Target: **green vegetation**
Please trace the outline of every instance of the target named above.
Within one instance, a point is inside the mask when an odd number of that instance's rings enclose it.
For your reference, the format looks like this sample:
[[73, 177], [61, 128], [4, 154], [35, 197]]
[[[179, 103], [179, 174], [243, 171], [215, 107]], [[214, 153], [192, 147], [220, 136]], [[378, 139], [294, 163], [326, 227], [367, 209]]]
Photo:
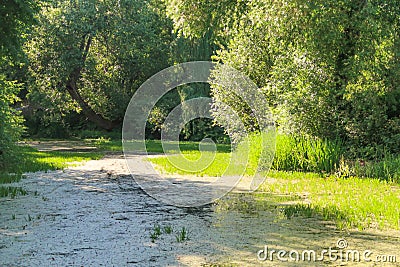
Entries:
[[[376, 161], [369, 160], [345, 160], [345, 149], [339, 141], [333, 141], [278, 134], [277, 138], [275, 154], [271, 169], [281, 171], [295, 171], [314, 172], [321, 173], [326, 175], [333, 174], [339, 177], [346, 177], [374, 178], [394, 182], [400, 182], [400, 156], [395, 156], [389, 153], [381, 159]], [[197, 143], [190, 143], [186, 142], [182, 154], [151, 158], [148, 160], [157, 165], [158, 169], [165, 173], [188, 174], [194, 174], [200, 176], [220, 176], [224, 174], [231, 161], [232, 157], [231, 153], [227, 149], [228, 145], [218, 145], [219, 150], [215, 153], [206, 151], [202, 153], [199, 151]], [[245, 174], [250, 175], [254, 174], [260, 160], [260, 156], [261, 150], [259, 137], [256, 135], [251, 137], [250, 154], [247, 164]], [[153, 151], [162, 152], [162, 148], [155, 146], [160, 142], [150, 141]], [[240, 174], [242, 171], [242, 166], [236, 166], [231, 174]], [[187, 160], [190, 161], [190, 167], [184, 164]], [[237, 153], [241, 153], [239, 145]], [[205, 161], [210, 163], [205, 165]]]
[[337, 175], [343, 177], [350, 177], [352, 176], [366, 178], [378, 178], [382, 180], [398, 183], [400, 183], [400, 155], [387, 154], [381, 159], [368, 161], [362, 160], [357, 160], [346, 162], [343, 160], [341, 161], [338, 169], [337, 170]]
[[[42, 8], [38, 16], [38, 25], [33, 28], [30, 39], [25, 45], [25, 50], [30, 62], [29, 68], [32, 81], [29, 98], [31, 102], [48, 108], [46, 112], [39, 112], [29, 119], [35, 133], [45, 132], [49, 135], [62, 135], [61, 128], [84, 128], [85, 122], [79, 114], [91, 121], [91, 125], [108, 130], [119, 127], [127, 105], [133, 93], [148, 77], [169, 65], [170, 52], [169, 45], [172, 40], [171, 32], [172, 24], [166, 17], [162, 1], [122, 1], [117, 7], [114, 1], [42, 1]], [[75, 127], [68, 127], [70, 122]]]
[[176, 241], [180, 243], [185, 241], [189, 240], [188, 231], [185, 227], [182, 227], [182, 228], [176, 236]]
[[19, 187], [4, 186], [0, 186], [0, 197], [5, 197], [9, 196], [12, 198], [14, 198], [19, 195], [26, 195], [27, 193], [23, 188]]
[[290, 135], [277, 135], [277, 141], [275, 157], [272, 168], [276, 170], [289, 171], [324, 172], [329, 173], [334, 171], [339, 165], [340, 159], [343, 155], [343, 147], [339, 141], [322, 140], [317, 138], [312, 138], [298, 137]]
[[[201, 151], [194, 151], [187, 151], [182, 154], [165, 157], [161, 157], [149, 158], [148, 160], [156, 164], [158, 169], [163, 172], [168, 173], [173, 173], [182, 175], [189, 174], [194, 174], [200, 176], [222, 176], [226, 170], [229, 164], [231, 157], [230, 153], [221, 152], [217, 152], [214, 157], [214, 152], [203, 152], [203, 159], [201, 160], [202, 155]], [[188, 160], [191, 164], [190, 166], [180, 167], [183, 160]], [[209, 165], [204, 166], [204, 162], [209, 163]]]
[[19, 157], [15, 159], [15, 162], [9, 162], [8, 167], [0, 173], [0, 183], [8, 183], [20, 180], [23, 173], [28, 172], [32, 172], [54, 170], [66, 168], [67, 166], [71, 166], [70, 162], [77, 162], [95, 159], [100, 159], [104, 154], [100, 152], [62, 152], [58, 151], [40, 152], [33, 148], [25, 146], [21, 146], [17, 148]]
[[[367, 162], [362, 166], [358, 163], [343, 163], [342, 153], [332, 153], [332, 151], [341, 151], [339, 144], [322, 141], [301, 139], [285, 136], [279, 136], [277, 144], [277, 153], [275, 159], [278, 163], [274, 162], [272, 167], [279, 170], [279, 166], [284, 166], [283, 171], [273, 170], [265, 175], [269, 178], [273, 178], [273, 182], [263, 183], [259, 191], [283, 196], [284, 201], [298, 201], [294, 204], [283, 206], [282, 211], [287, 218], [295, 216], [319, 217], [326, 220], [333, 220], [340, 229], [353, 228], [365, 229], [370, 227], [399, 229], [400, 209], [399, 203], [400, 189], [398, 176], [400, 168], [399, 162], [400, 158], [389, 155], [380, 162]], [[157, 165], [163, 172], [182, 174], [195, 174], [199, 176], [221, 176], [229, 164], [231, 156], [229, 152], [216, 152], [215, 158], [207, 168], [201, 169], [201, 163], [197, 162], [202, 154], [197, 150], [192, 151], [183, 151], [182, 155], [170, 156], [172, 158], [162, 157], [148, 159]], [[274, 197], [265, 200], [265, 194], [256, 194], [255, 201], [277, 205], [282, 199]], [[251, 158], [245, 174], [250, 175], [254, 174], [258, 158]], [[191, 169], [185, 168], [180, 168], [172, 163], [182, 161], [183, 157], [192, 161]], [[315, 164], [323, 162], [321, 158], [333, 165]], [[319, 173], [305, 172], [309, 170], [319, 171]], [[253, 212], [257, 212], [257, 207], [252, 206]], [[201, 171], [195, 172], [190, 171], [196, 168]], [[304, 172], [292, 172], [289, 170], [299, 170]], [[333, 160], [329, 159], [329, 155], [333, 155]], [[310, 204], [303, 204], [306, 199]], [[260, 204], [263, 208], [266, 204]]]
[[[395, 1], [385, 3], [365, 1], [347, 0], [332, 4], [330, 0], [303, 1], [293, 0], [283, 2], [271, 0], [264, 0], [249, 4], [247, 1], [234, 1], [236, 5], [232, 7], [226, 3], [222, 4], [201, 2], [194, 13], [190, 7], [196, 1], [190, 0], [173, 1], [177, 6], [175, 16], [184, 15], [183, 26], [186, 32], [193, 34], [206, 30], [209, 25], [198, 22], [198, 17], [210, 18], [217, 37], [229, 39], [225, 46], [215, 54], [214, 59], [234, 67], [248, 75], [260, 88], [269, 103], [281, 131], [285, 133], [305, 135], [332, 140], [341, 140], [350, 148], [351, 156], [372, 158], [384, 150], [393, 153], [400, 153], [400, 81], [397, 74], [400, 70], [399, 58], [400, 46], [398, 46], [400, 9]], [[227, 96], [226, 91], [220, 88], [229, 85], [232, 79], [224, 79], [225, 73], [218, 69], [214, 75], [220, 83], [211, 87], [212, 95], [227, 104], [240, 114], [242, 119], [253, 125], [251, 111], [238, 96]], [[224, 117], [229, 121], [229, 115], [223, 108], [213, 111], [215, 117]]]
[[[168, 235], [172, 233], [173, 231], [173, 229], [171, 225], [167, 225], [163, 227], [162, 228], [159, 224], [155, 224], [157, 225], [154, 225], [152, 233], [150, 235], [151, 241], [154, 243], [163, 233]], [[187, 232], [186, 234], [185, 232], [185, 238], [186, 236]]]
[[161, 226], [157, 224], [156, 224], [153, 229], [153, 231], [150, 236], [152, 242], [154, 243], [156, 239], [158, 239], [162, 233], [161, 228]]
[[101, 137], [97, 139], [85, 139], [84, 141], [88, 143], [88, 145], [92, 145], [94, 146], [101, 151], [105, 151], [114, 152], [122, 151], [122, 141], [120, 140], [115, 140], [109, 139], [102, 137]]
[[31, 172], [62, 169], [68, 166], [71, 166], [70, 162], [78, 162], [86, 160], [100, 159], [104, 154], [97, 152], [61, 152], [57, 151], [47, 152], [39, 152], [32, 148], [28, 147], [22, 147], [21, 150], [24, 155], [23, 158], [23, 166], [18, 170], [21, 172]]
[[[176, 63], [197, 60], [213, 60], [232, 66], [250, 77], [259, 86], [260, 95], [268, 104], [286, 143], [298, 143], [293, 151], [282, 145], [277, 148], [294, 153], [277, 152], [280, 159], [275, 161], [275, 169], [331, 172], [338, 164], [338, 155], [344, 153], [344, 161], [358, 160], [381, 161], [385, 155], [400, 153], [400, 95], [398, 34], [400, 10], [396, 2], [381, 3], [346, 0], [334, 5], [328, 0], [306, 1], [289, 0], [283, 4], [270, 0], [252, 2], [239, 0], [214, 2], [186, 0], [121, 1], [117, 7], [113, 1], [10, 1], [5, 2], [0, 11], [3, 19], [0, 30], [4, 38], [1, 42], [0, 91], [0, 120], [5, 123], [0, 126], [0, 168], [12, 157], [12, 145], [22, 133], [22, 113], [26, 128], [25, 135], [37, 137], [97, 139], [103, 136], [102, 129], [113, 130], [113, 141], [118, 139], [125, 110], [130, 98], [144, 81], [160, 70]], [[219, 86], [196, 83], [180, 86], [162, 97], [152, 110], [147, 123], [146, 134], [147, 138], [159, 138], [166, 117], [173, 108], [187, 100], [198, 97], [212, 97], [215, 103], [211, 112], [218, 123], [234, 129], [238, 122], [243, 122], [247, 130], [256, 131], [258, 126], [250, 109], [241, 99], [224, 88], [224, 82], [235, 82], [235, 76], [230, 79], [218, 79], [226, 74], [217, 69], [211, 75], [223, 84]], [[206, 137], [225, 143], [230, 141], [224, 130], [211, 119], [197, 118], [185, 124], [180, 135], [181, 140], [199, 141]], [[224, 109], [218, 109], [218, 99], [227, 104], [240, 115], [240, 120], [234, 121]]]
[[163, 227], [163, 232], [167, 234], [171, 234], [173, 231], [173, 229], [171, 225], [168, 225]]
[[259, 191], [277, 194], [285, 194], [291, 196], [303, 196], [305, 195], [310, 204], [297, 204], [284, 208], [285, 216], [290, 217], [300, 215], [310, 217], [321, 217], [326, 220], [333, 220], [340, 229], [349, 228], [357, 228], [361, 229], [370, 228], [378, 228], [383, 229], [387, 228], [400, 229], [400, 208], [399, 204], [400, 192], [400, 185], [376, 179], [365, 179], [353, 177], [348, 179], [344, 178], [338, 178], [334, 176], [324, 177], [320, 175], [311, 173], [306, 173], [270, 172], [267, 178], [273, 178], [273, 181], [263, 184]]
[[[210, 85], [198, 84], [183, 85], [163, 96], [153, 108], [147, 122], [146, 138], [159, 139], [168, 113], [176, 106], [196, 97], [212, 97], [211, 113], [218, 121], [199, 117], [187, 123], [180, 132], [182, 154], [149, 159], [164, 172], [205, 176], [220, 176], [225, 172], [234, 155], [249, 155], [248, 159], [236, 160], [228, 174], [253, 174], [271, 167], [274, 183], [266, 183], [261, 189], [270, 194], [283, 194], [295, 198], [305, 194], [312, 204], [299, 203], [282, 208], [287, 218], [299, 215], [316, 216], [335, 221], [339, 227], [383, 227], [399, 228], [400, 137], [400, 5], [396, 2], [345, 0], [333, 3], [329, 0], [290, 0], [286, 1], [264, 0], [254, 1], [142, 0], [100, 1], [94, 0], [60, 1], [6, 0], [0, 7], [0, 137], [0, 183], [9, 183], [20, 180], [23, 172], [45, 171], [64, 168], [73, 162], [100, 158], [105, 152], [122, 152], [120, 129], [128, 102], [141, 84], [155, 73], [175, 63], [197, 60], [214, 60], [235, 68], [250, 77], [259, 87], [259, 99], [266, 100], [278, 127], [276, 151], [272, 166], [268, 165], [270, 155], [262, 152], [262, 145], [256, 133], [261, 129], [252, 109], [238, 96], [226, 89], [237, 80], [217, 68], [212, 72]], [[22, 138], [77, 138], [97, 148], [94, 152], [39, 152], [32, 148], [15, 145]], [[249, 152], [241, 142], [232, 152], [226, 132], [233, 132], [240, 123], [251, 132]], [[206, 137], [219, 142], [216, 153], [210, 151], [200, 152], [198, 141]], [[26, 193], [22, 188], [7, 186], [0, 187], [0, 196], [15, 197]], [[159, 140], [147, 140], [147, 151], [154, 153], [164, 152]], [[237, 121], [222, 107], [225, 103], [241, 117]], [[187, 232], [184, 227], [177, 237], [177, 241], [187, 240]], [[155, 229], [152, 239], [161, 235], [161, 227]]]
[[[121, 140], [118, 139], [116, 140], [102, 136], [100, 138], [94, 139], [84, 139], [83, 141], [90, 145], [94, 146], [101, 151], [123, 151]], [[164, 151], [162, 145], [161, 140], [146, 140], [145, 143], [147, 152], [154, 153], [163, 153]], [[186, 152], [191, 152], [199, 149], [199, 143], [190, 141], [180, 141], [179, 146], [180, 150]], [[226, 153], [230, 152], [231, 146], [227, 144], [216, 144], [217, 152]], [[173, 153], [175, 151], [169, 151], [169, 153]]]
[[23, 1], [8, 0], [1, 4], [0, 13], [0, 34], [2, 37], [0, 41], [0, 172], [8, 167], [8, 162], [14, 159], [15, 155], [15, 147], [14, 143], [19, 139], [23, 130], [23, 119], [19, 111], [16, 111], [13, 106], [21, 99], [18, 96], [22, 88], [22, 82], [17, 80], [18, 73], [22, 68], [24, 60], [24, 54], [21, 47], [24, 41], [26, 34], [30, 27], [35, 21], [34, 17], [37, 10], [36, 2], [31, 0]]

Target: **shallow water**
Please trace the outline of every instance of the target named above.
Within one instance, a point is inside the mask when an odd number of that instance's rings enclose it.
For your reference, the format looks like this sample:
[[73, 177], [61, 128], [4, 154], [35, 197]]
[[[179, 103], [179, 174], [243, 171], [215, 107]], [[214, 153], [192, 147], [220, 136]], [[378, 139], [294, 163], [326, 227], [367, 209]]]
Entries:
[[[397, 261], [400, 261], [400, 239], [398, 233], [370, 231], [362, 233], [337, 231], [332, 223], [320, 221], [314, 218], [296, 217], [288, 220], [282, 213], [283, 206], [299, 201], [298, 197], [231, 193], [215, 203], [198, 208], [182, 208], [166, 205], [152, 198], [139, 188], [126, 170], [123, 159], [118, 156], [113, 156], [97, 161], [91, 161], [82, 166], [59, 171], [30, 174], [18, 184], [28, 191], [28, 195], [10, 199], [4, 198], [0, 199], [0, 266], [200, 266], [208, 264], [224, 264], [242, 266], [275, 266], [279, 265], [290, 266], [308, 265], [315, 266], [340, 265], [341, 261], [305, 262], [281, 262], [276, 259], [263, 261], [257, 260], [257, 252], [267, 245], [270, 249], [301, 250], [312, 249], [317, 251], [334, 246], [339, 238], [345, 238], [352, 249], [363, 250], [369, 249], [374, 250], [374, 255], [399, 253]], [[150, 236], [155, 230], [155, 225], [171, 226], [173, 230], [172, 234], [162, 233], [153, 243]], [[179, 243], [176, 237], [183, 228], [188, 229], [188, 240]], [[350, 265], [369, 266], [383, 266], [375, 263], [359, 262]], [[387, 266], [400, 266], [396, 263]]]

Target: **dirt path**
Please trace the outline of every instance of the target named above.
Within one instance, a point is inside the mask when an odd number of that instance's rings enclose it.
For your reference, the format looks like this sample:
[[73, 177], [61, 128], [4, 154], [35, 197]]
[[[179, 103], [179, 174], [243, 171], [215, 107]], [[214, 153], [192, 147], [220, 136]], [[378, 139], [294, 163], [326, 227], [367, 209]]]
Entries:
[[[318, 221], [314, 219], [297, 218], [288, 220], [277, 215], [276, 207], [254, 205], [251, 195], [231, 193], [216, 205], [209, 205], [199, 209], [179, 208], [163, 204], [150, 197], [138, 187], [129, 174], [122, 156], [113, 155], [97, 161], [90, 161], [82, 166], [69, 168], [63, 171], [44, 172], [31, 174], [14, 186], [22, 186], [30, 194], [13, 199], [0, 198], [0, 266], [198, 266], [214, 263], [227, 263], [242, 266], [340, 266], [400, 266], [400, 234], [396, 232], [383, 232], [371, 231], [362, 233], [337, 231], [330, 223]], [[367, 249], [372, 251], [371, 259], [376, 260], [376, 255], [397, 255], [397, 264], [384, 264], [373, 262], [348, 263], [326, 259], [322, 262], [279, 262], [274, 255], [274, 260], [259, 261], [256, 253], [267, 245], [269, 249], [279, 249], [303, 251], [314, 250], [318, 253], [336, 245], [336, 241], [344, 237], [349, 244], [348, 248], [362, 252]], [[164, 233], [153, 243], [150, 237], [156, 224], [173, 227], [173, 234]], [[189, 240], [177, 243], [176, 236], [183, 227], [189, 231]]]

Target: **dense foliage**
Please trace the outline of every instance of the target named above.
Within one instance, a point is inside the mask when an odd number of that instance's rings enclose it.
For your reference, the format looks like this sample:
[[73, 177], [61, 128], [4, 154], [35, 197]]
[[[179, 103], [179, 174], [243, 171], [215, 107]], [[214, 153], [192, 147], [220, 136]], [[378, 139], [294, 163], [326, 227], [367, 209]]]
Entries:
[[[400, 6], [397, 1], [366, 0], [345, 0], [333, 3], [327, 0], [291, 0], [287, 1], [259, 0], [255, 1], [241, 0], [206, 1], [180, 0], [115, 1], [103, 0], [18, 1], [8, 0], [1, 4], [0, 34], [10, 37], [0, 39], [2, 66], [1, 84], [4, 89], [1, 93], [2, 136], [17, 137], [17, 113], [10, 108], [17, 95], [22, 98], [29, 133], [60, 137], [71, 130], [100, 129], [119, 129], [128, 102], [135, 91], [145, 80], [158, 71], [172, 64], [195, 60], [215, 60], [234, 67], [248, 75], [258, 86], [268, 102], [281, 132], [304, 136], [312, 140], [326, 140], [343, 143], [351, 156], [376, 157], [387, 152], [400, 153], [400, 18]], [[163, 98], [152, 111], [147, 130], [148, 137], [159, 138], [164, 118], [176, 105], [194, 97], [211, 95], [233, 107], [242, 117], [247, 129], [256, 131], [258, 123], [251, 119], [252, 110], [239, 98], [220, 88], [199, 84], [180, 87]], [[221, 140], [227, 140], [222, 129], [206, 118], [189, 122], [180, 134], [183, 139], [199, 140], [205, 136]], [[27, 38], [24, 48], [29, 64], [28, 75], [16, 74], [15, 69], [21, 68], [20, 59], [25, 57], [18, 47]], [[226, 113], [213, 110], [217, 118], [227, 117]], [[36, 21], [31, 32], [25, 29]], [[18, 94], [18, 88], [23, 88], [23, 92]], [[36, 9], [40, 9], [35, 18]]]
[[34, 13], [36, 9], [35, 2], [30, 0], [25, 1], [13, 0], [7, 0], [0, 3], [0, 96], [0, 174], [6, 168], [7, 163], [11, 161], [15, 156], [14, 149], [14, 145], [20, 136], [23, 130], [22, 123], [22, 119], [18, 111], [12, 106], [18, 99], [18, 94], [22, 86], [15, 80], [15, 71], [23, 58], [21, 50], [21, 45], [24, 40], [24, 35], [31, 24], [34, 23]]
[[18, 99], [17, 94], [20, 88], [18, 84], [13, 81], [7, 81], [5, 77], [1, 74], [0, 79], [0, 145], [0, 171], [6, 167], [6, 163], [14, 157], [13, 153], [15, 140], [16, 142], [20, 136], [22, 132], [22, 118], [17, 111], [10, 106], [15, 103]]
[[322, 0], [310, 1], [301, 1], [297, 0], [282, 2], [264, 0], [248, 3], [246, 11], [240, 19], [240, 26], [235, 29], [236, 33], [224, 49], [219, 52], [218, 59], [247, 73], [261, 88], [272, 107], [281, 130], [286, 132], [303, 134], [324, 138], [344, 140], [347, 144], [362, 150], [369, 156], [375, 155], [377, 148], [386, 148], [394, 152], [400, 152], [400, 82], [398, 74], [400, 70], [400, 10], [397, 1], [364, 1], [352, 0], [336, 2]]
[[[26, 32], [27, 27], [28, 27], [35, 22], [34, 15], [37, 9], [36, 1], [32, 0], [3, 0], [0, 4], [0, 36], [3, 36], [0, 40], [0, 55], [3, 56], [7, 55], [10, 56], [10, 54], [14, 56], [20, 52], [20, 47], [24, 40], [24, 35]], [[3, 62], [4, 58], [2, 58]]]
[[101, 128], [110, 130], [121, 123], [126, 107], [135, 90], [149, 77], [156, 72], [168, 66], [169, 62], [169, 44], [171, 40], [171, 23], [164, 15], [164, 8], [147, 1], [94, 1], [65, 1], [43, 2], [38, 25], [33, 31], [31, 40], [26, 46], [26, 51], [29, 56], [32, 81], [32, 86], [29, 97], [32, 102], [46, 110], [43, 121], [61, 121], [72, 112], [81, 112], [87, 118]]
[[[177, 28], [186, 36], [198, 36], [213, 31], [213, 41], [222, 47], [214, 58], [246, 73], [257, 83], [270, 103], [281, 131], [323, 138], [344, 140], [347, 145], [370, 156], [374, 156], [384, 148], [394, 152], [400, 152], [400, 82], [398, 75], [400, 68], [400, 10], [398, 1], [380, 1], [348, 0], [336, 2], [321, 0], [308, 1], [302, 0], [279, 1], [265, 0], [252, 1], [232, 0], [214, 2], [185, 0], [173, 0], [170, 9]], [[225, 98], [227, 103], [235, 107], [244, 118], [249, 117], [251, 112], [240, 99], [226, 95], [224, 90], [213, 89], [215, 98]]]

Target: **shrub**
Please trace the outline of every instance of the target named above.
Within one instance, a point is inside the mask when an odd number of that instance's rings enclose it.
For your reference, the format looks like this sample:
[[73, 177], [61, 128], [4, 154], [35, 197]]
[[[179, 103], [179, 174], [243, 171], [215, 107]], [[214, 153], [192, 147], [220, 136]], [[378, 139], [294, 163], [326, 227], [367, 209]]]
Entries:
[[20, 89], [20, 85], [14, 82], [7, 81], [4, 76], [0, 76], [0, 171], [5, 170], [7, 166], [10, 162], [15, 156], [15, 143], [20, 136], [23, 130], [22, 122], [23, 120], [18, 111], [14, 110], [11, 105], [18, 101], [17, 93], [18, 93]]

